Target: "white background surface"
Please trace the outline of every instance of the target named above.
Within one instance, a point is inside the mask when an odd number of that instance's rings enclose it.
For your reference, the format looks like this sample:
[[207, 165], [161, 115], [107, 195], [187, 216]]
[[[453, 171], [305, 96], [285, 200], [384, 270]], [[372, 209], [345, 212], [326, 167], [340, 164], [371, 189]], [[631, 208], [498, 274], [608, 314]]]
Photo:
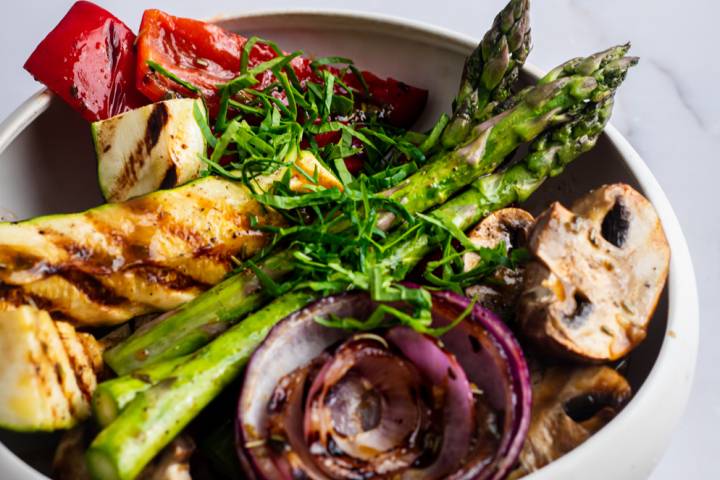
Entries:
[[[700, 292], [701, 322], [701, 346], [695, 384], [688, 410], [668, 452], [651, 479], [720, 479], [720, 453], [717, 430], [720, 426], [720, 348], [714, 344], [720, 340], [720, 231], [720, 201], [720, 94], [717, 86], [720, 70], [717, 53], [720, 49], [720, 1], [710, 0], [534, 0], [532, 15], [534, 48], [529, 61], [546, 70], [568, 58], [589, 53], [631, 39], [634, 53], [643, 59], [622, 88], [613, 121], [644, 158], [670, 198], [690, 244]], [[388, 14], [427, 22], [477, 37], [481, 36], [506, 0], [367, 1], [323, 0], [245, 2], [224, 0], [95, 0], [137, 30], [143, 8], [156, 7], [177, 15], [202, 18], [248, 11], [287, 8], [325, 8], [357, 10]], [[4, 117], [39, 87], [21, 67], [33, 48], [73, 3], [67, 0], [2, 0], [0, 11], [0, 119]], [[663, 411], [657, 411], [657, 422], [663, 422]]]

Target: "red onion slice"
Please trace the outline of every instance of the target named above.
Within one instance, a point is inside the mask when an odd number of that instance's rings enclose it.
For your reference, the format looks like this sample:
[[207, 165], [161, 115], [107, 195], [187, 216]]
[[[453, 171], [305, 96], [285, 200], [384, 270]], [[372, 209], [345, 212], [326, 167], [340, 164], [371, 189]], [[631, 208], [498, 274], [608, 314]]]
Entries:
[[[529, 427], [532, 398], [530, 375], [521, 347], [510, 330], [500, 318], [491, 311], [475, 305], [468, 319], [441, 337], [447, 348], [454, 353], [471, 381], [486, 394], [493, 407], [505, 406], [504, 428], [501, 443], [491, 468], [481, 462], [471, 462], [449, 479], [489, 479], [498, 480], [504, 478], [514, 465], [521, 450]], [[470, 300], [452, 292], [433, 293], [433, 317], [435, 326], [445, 326], [457, 317], [457, 311], [464, 311], [470, 304]]]
[[[279, 322], [254, 354], [248, 366], [238, 405], [237, 438], [238, 450], [248, 474], [264, 479], [339, 479], [386, 475], [402, 479], [503, 479], [517, 459], [528, 428], [530, 412], [530, 381], [522, 351], [507, 327], [494, 314], [476, 306], [458, 326], [437, 340], [403, 326], [354, 337], [352, 332], [321, 326], [314, 318], [331, 315], [367, 318], [377, 306], [364, 292], [325, 298]], [[433, 293], [433, 325], [439, 328], [453, 321], [469, 306], [469, 300], [451, 293]], [[271, 433], [283, 437], [271, 440]]]

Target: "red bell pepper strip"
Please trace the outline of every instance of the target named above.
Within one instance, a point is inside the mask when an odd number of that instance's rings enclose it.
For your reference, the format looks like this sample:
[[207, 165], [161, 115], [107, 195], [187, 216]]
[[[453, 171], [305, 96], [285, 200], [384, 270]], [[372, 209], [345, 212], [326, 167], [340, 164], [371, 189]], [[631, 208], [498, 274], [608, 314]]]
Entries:
[[90, 2], [78, 1], [73, 5], [65, 16], [37, 47], [25, 63], [24, 68], [37, 79], [62, 98], [89, 121], [101, 120], [149, 103], [136, 89], [134, 79], [136, 61], [133, 46], [135, 35], [124, 23], [102, 8]]
[[[212, 115], [216, 114], [219, 102], [217, 85], [224, 83], [239, 75], [241, 53], [247, 38], [201, 21], [174, 17], [158, 10], [147, 10], [144, 14], [137, 42], [138, 63], [137, 70], [137, 88], [154, 102], [174, 93], [189, 95], [194, 94], [168, 77], [153, 70], [147, 62], [153, 62], [183, 81], [198, 88], [208, 104]], [[360, 108], [371, 106], [382, 119], [394, 126], [409, 127], [417, 120], [427, 102], [427, 91], [392, 79], [382, 79], [369, 72], [361, 72], [370, 90], [365, 94], [359, 79], [352, 72], [344, 76], [343, 81], [359, 91]], [[267, 45], [258, 42], [251, 50], [247, 65], [252, 67], [275, 57], [276, 53]], [[297, 57], [290, 64], [301, 83], [315, 77], [309, 58]], [[265, 72], [256, 88], [263, 88], [274, 80], [271, 72]]]

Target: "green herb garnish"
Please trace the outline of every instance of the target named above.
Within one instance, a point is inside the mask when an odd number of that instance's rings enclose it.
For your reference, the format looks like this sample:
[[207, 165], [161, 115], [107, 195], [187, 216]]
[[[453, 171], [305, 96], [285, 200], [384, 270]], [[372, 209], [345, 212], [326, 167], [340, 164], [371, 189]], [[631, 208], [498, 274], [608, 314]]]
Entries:
[[[432, 327], [430, 288], [440, 287], [460, 292], [471, 282], [484, 281], [499, 267], [512, 267], [514, 261], [501, 245], [495, 249], [476, 249], [461, 230], [432, 216], [412, 215], [398, 202], [381, 193], [405, 180], [427, 161], [427, 155], [439, 148], [439, 138], [449, 119], [443, 115], [427, 135], [386, 126], [371, 115], [356, 119], [351, 116], [357, 92], [342, 81], [343, 72], [352, 71], [362, 83], [363, 78], [348, 59], [337, 57], [318, 58], [311, 64], [316, 74], [301, 85], [289, 64], [300, 52], [286, 55], [273, 43], [254, 37], [244, 45], [239, 76], [219, 87], [220, 105], [213, 132], [199, 111], [194, 113], [213, 153], [205, 160], [209, 173], [245, 183], [260, 203], [281, 213], [290, 225], [281, 228], [255, 226], [273, 234], [272, 245], [262, 253], [266, 255], [275, 249], [290, 249], [296, 273], [294, 280], [279, 285], [257, 268], [256, 260], [240, 265], [255, 272], [265, 291], [276, 297], [292, 289], [309, 289], [325, 294], [347, 290], [365, 290], [381, 306], [366, 320], [332, 318], [322, 320], [324, 324], [356, 330], [366, 330], [398, 323], [432, 335], [445, 332]], [[410, 288], [402, 283], [407, 272], [395, 269], [389, 251], [406, 237], [431, 232], [444, 247], [442, 258], [429, 263], [424, 275], [428, 288]], [[267, 44], [278, 56], [255, 66], [250, 66], [250, 53], [257, 44]], [[303, 149], [312, 153], [319, 165], [314, 172], [307, 172], [294, 164]], [[378, 224], [389, 212], [404, 226], [390, 236]], [[319, 167], [334, 173], [343, 187], [325, 188], [320, 184]], [[364, 159], [363, 172], [354, 176], [346, 167], [345, 158], [361, 154]], [[480, 256], [479, 265], [469, 272], [463, 272], [462, 257], [470, 251]], [[304, 180], [302, 189], [295, 192], [291, 183], [296, 176]], [[272, 81], [260, 84], [257, 77], [272, 72]], [[332, 140], [321, 146], [317, 140], [319, 135], [329, 135]], [[408, 308], [398, 309], [392, 302], [400, 302]], [[226, 158], [232, 159], [226, 166], [220, 163]]]

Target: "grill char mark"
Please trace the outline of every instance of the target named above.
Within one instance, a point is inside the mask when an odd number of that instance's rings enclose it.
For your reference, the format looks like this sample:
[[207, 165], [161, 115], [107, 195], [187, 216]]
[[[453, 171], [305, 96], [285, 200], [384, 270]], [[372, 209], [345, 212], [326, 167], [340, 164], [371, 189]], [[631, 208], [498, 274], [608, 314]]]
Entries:
[[143, 265], [134, 267], [129, 270], [132, 274], [144, 279], [149, 283], [154, 283], [176, 291], [181, 291], [190, 290], [195, 288], [199, 288], [205, 290], [211, 286], [200, 282], [187, 275], [173, 269], [152, 265]]
[[169, 120], [169, 116], [167, 108], [164, 103], [156, 103], [154, 106], [148, 118], [143, 139], [139, 140], [134, 149], [123, 166], [123, 168], [115, 183], [115, 189], [114, 194], [131, 186], [138, 180], [138, 173], [144, 165], [149, 153], [157, 144], [163, 129]]
[[166, 104], [161, 102], [154, 104], [154, 107], [148, 119], [146, 128], [144, 140], [146, 151], [150, 152], [158, 142], [162, 130], [167, 123], [169, 118], [169, 116]]
[[88, 297], [94, 303], [106, 306], [115, 306], [122, 305], [128, 302], [128, 299], [118, 295], [113, 291], [105, 286], [96, 278], [88, 274], [75, 270], [68, 270], [60, 273], [60, 276], [69, 282]]

